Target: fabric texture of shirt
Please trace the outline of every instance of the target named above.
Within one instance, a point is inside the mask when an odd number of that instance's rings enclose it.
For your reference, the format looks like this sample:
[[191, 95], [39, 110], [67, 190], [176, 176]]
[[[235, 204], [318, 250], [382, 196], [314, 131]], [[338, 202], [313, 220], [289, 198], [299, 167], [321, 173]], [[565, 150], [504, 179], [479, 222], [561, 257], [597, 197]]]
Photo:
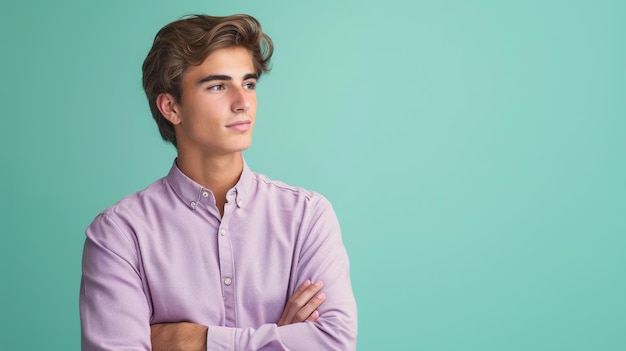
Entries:
[[[350, 282], [349, 263], [334, 210], [328, 200], [317, 193], [286, 185], [251, 171], [246, 164], [238, 182], [228, 193], [223, 216], [218, 211], [212, 192], [185, 176], [174, 163], [168, 175], [139, 192], [126, 197], [97, 216], [87, 229], [83, 256], [80, 304], [83, 350], [151, 350], [150, 324], [170, 322], [191, 322], [208, 326], [207, 350], [354, 350], [356, 346], [357, 322], [356, 304]], [[277, 323], [289, 297], [306, 279], [323, 281], [326, 300], [318, 309], [320, 316], [316, 322], [303, 322], [278, 327]]]

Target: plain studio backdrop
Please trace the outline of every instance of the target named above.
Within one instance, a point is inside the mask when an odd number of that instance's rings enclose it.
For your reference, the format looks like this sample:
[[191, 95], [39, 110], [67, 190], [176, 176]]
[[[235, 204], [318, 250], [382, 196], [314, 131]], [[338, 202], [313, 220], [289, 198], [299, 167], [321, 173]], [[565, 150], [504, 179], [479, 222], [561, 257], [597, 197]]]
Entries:
[[161, 140], [141, 87], [141, 65], [157, 30], [167, 23], [190, 13], [221, 15], [246, 12], [258, 18], [276, 45], [272, 72], [261, 79], [258, 88], [259, 106], [253, 146], [244, 155], [252, 169], [279, 180], [320, 192], [331, 200], [339, 217], [351, 263], [353, 285], [359, 308], [359, 351], [372, 350], [625, 350], [626, 344], [626, 2], [605, 0], [585, 1], [288, 1], [3, 1], [0, 6], [2, 135], [0, 173], [0, 348], [8, 350], [79, 350], [80, 340], [78, 296], [84, 230], [99, 211], [166, 174], [176, 152]]

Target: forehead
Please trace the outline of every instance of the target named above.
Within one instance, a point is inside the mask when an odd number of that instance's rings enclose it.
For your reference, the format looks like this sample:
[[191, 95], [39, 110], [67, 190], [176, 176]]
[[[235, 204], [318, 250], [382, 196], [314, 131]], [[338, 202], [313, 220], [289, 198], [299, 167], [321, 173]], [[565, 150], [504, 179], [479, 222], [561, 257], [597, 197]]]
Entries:
[[246, 49], [242, 47], [229, 47], [216, 50], [206, 57], [200, 65], [195, 66], [191, 66], [185, 71], [185, 76], [194, 76], [215, 75], [217, 74], [230, 76], [234, 78], [239, 78], [251, 73], [255, 72], [254, 66], [251, 53]]

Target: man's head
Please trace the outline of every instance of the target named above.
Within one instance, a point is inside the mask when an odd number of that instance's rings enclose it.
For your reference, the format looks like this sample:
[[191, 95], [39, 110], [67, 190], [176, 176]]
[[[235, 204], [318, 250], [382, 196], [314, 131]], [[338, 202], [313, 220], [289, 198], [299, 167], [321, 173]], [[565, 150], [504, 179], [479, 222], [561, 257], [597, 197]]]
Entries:
[[177, 142], [174, 126], [171, 121], [164, 117], [157, 105], [157, 97], [162, 94], [170, 94], [176, 101], [180, 102], [183, 94], [182, 87], [183, 76], [190, 67], [201, 65], [208, 56], [220, 49], [237, 47], [246, 49], [250, 54], [256, 75], [260, 77], [263, 73], [269, 71], [269, 62], [273, 52], [273, 44], [270, 38], [262, 32], [259, 22], [251, 16], [245, 15], [237, 15], [222, 17], [217, 17], [202, 15], [189, 16], [166, 25], [157, 33], [152, 47], [143, 64], [143, 86], [147, 96], [152, 114], [158, 126], [163, 139], [177, 146]]

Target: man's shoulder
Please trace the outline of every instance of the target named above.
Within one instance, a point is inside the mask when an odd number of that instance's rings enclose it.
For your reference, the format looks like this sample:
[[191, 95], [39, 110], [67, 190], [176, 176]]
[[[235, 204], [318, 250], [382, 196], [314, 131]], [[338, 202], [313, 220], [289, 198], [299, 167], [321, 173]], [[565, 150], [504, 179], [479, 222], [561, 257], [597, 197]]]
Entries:
[[273, 179], [264, 174], [253, 172], [255, 185], [255, 197], [262, 197], [270, 201], [286, 204], [290, 204], [295, 207], [302, 205], [306, 207], [316, 207], [320, 206], [324, 207], [328, 207], [332, 206], [326, 197], [319, 192], [299, 186], [291, 185], [279, 180]]
[[164, 192], [166, 189], [166, 178], [164, 177], [151, 183], [143, 189], [125, 196], [113, 204], [101, 211], [100, 215], [117, 217], [122, 216], [128, 216], [136, 213], [145, 211], [146, 209], [162, 202], [165, 195]]
[[264, 174], [253, 172], [256, 187], [262, 191], [266, 191], [276, 195], [292, 197], [290, 196], [302, 197], [309, 200], [314, 198], [323, 197], [320, 193], [298, 186], [291, 185], [279, 180], [272, 179]]

